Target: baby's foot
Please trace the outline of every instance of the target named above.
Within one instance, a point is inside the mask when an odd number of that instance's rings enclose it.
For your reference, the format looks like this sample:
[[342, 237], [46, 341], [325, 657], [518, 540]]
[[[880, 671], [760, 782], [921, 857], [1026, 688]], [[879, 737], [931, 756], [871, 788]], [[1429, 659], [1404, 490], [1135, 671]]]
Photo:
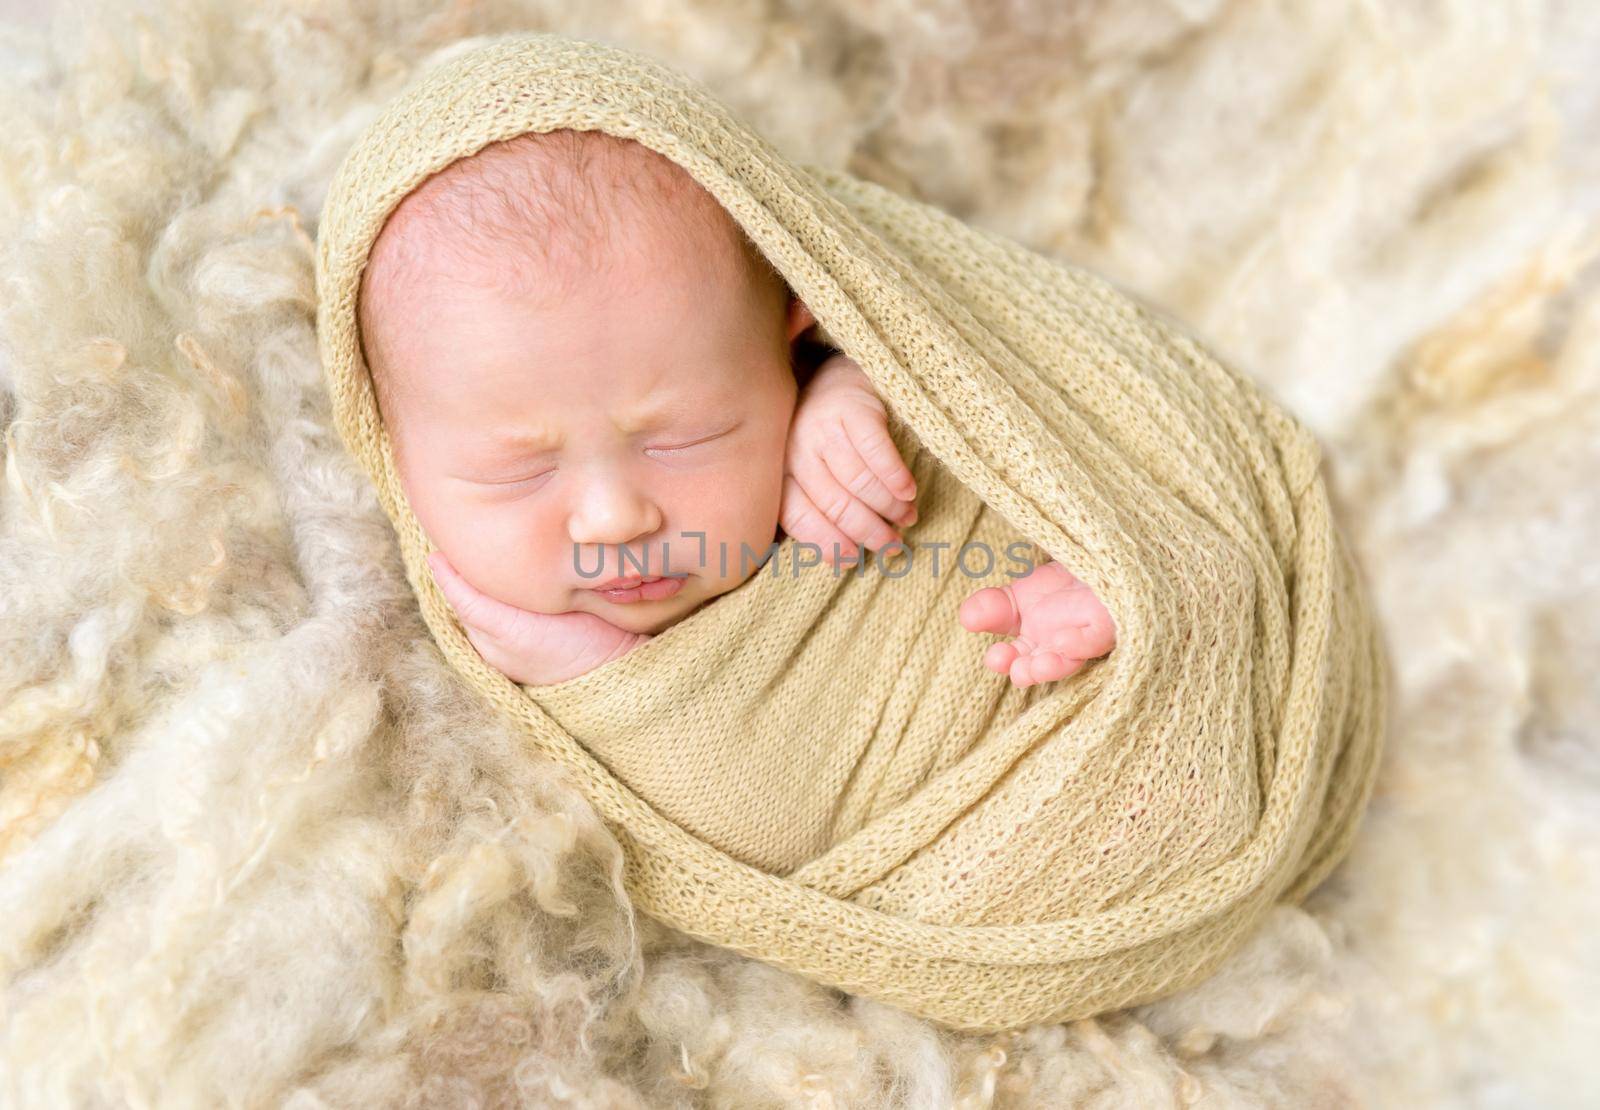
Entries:
[[1085, 661], [1108, 653], [1116, 645], [1115, 626], [1111, 616], [1090, 588], [1057, 562], [1048, 561], [1006, 586], [981, 588], [963, 602], [958, 616], [968, 631], [998, 633], [1016, 639], [991, 644], [984, 658], [985, 665], [998, 673], [1008, 675], [1018, 688], [1065, 677], [1079, 670]]

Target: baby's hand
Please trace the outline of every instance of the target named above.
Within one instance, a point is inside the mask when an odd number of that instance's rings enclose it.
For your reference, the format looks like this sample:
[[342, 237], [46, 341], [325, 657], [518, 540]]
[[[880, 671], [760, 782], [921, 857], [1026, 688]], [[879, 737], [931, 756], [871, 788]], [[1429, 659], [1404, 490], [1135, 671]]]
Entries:
[[905, 526], [915, 522], [915, 482], [888, 432], [886, 409], [857, 363], [842, 354], [834, 354], [821, 364], [799, 394], [786, 448], [785, 472], [779, 522], [791, 537], [818, 545], [831, 565], [835, 543], [841, 559], [858, 555], [857, 542], [875, 550], [901, 539], [889, 520]]
[[1085, 661], [1108, 653], [1116, 643], [1114, 621], [1092, 590], [1057, 562], [1047, 561], [1005, 587], [989, 587], [976, 591], [963, 602], [958, 614], [963, 627], [972, 632], [993, 632], [1016, 638], [1010, 643], [996, 642], [989, 647], [983, 662], [999, 674], [1008, 674], [1017, 687], [1063, 678], [1077, 671]]
[[628, 632], [591, 613], [540, 614], [511, 606], [481, 593], [461, 577], [441, 552], [433, 552], [427, 560], [438, 585], [454, 609], [470, 641], [485, 661], [519, 684], [550, 685], [575, 677], [627, 653], [652, 637], [647, 634]]

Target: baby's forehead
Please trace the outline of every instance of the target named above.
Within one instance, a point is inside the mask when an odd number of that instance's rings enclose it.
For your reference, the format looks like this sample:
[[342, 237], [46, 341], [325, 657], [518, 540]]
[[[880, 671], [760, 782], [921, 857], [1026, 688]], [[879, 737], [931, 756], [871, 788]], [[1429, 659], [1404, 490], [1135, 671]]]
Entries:
[[642, 144], [601, 132], [565, 130], [531, 133], [493, 144], [442, 169], [405, 197], [384, 225], [368, 260], [372, 283], [392, 284], [486, 267], [499, 278], [519, 274], [543, 288], [561, 292], [578, 278], [614, 273], [629, 261], [647, 254], [693, 258], [716, 279], [748, 280], [764, 267], [731, 214], [682, 167]]

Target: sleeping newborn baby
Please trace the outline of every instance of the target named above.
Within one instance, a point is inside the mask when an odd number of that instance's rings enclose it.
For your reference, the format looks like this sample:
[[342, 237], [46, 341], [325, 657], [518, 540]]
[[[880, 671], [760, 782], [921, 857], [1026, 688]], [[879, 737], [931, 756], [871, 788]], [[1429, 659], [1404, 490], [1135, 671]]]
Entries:
[[[435, 174], [400, 202], [373, 246], [357, 300], [362, 347], [406, 496], [437, 551], [428, 559], [436, 580], [483, 660], [520, 684], [562, 683], [618, 658], [760, 570], [764, 551], [783, 534], [818, 545], [831, 565], [902, 539], [897, 528], [915, 523], [915, 484], [889, 435], [884, 404], [858, 365], [836, 352], [801, 381], [794, 351], [814, 318], [720, 203], [676, 163], [640, 144], [601, 132], [562, 130], [495, 143]], [[1113, 620], [1091, 590], [1057, 562], [1044, 562], [1006, 586], [978, 589], [960, 607], [963, 627], [1013, 638], [990, 646], [983, 662], [1019, 686], [1062, 678], [1114, 646]]]

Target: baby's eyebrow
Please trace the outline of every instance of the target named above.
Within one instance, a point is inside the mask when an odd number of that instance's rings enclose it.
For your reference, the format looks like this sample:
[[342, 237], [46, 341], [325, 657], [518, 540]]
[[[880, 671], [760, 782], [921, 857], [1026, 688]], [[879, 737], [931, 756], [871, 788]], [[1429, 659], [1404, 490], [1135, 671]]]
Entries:
[[490, 438], [487, 442], [488, 453], [496, 457], [529, 454], [535, 454], [553, 451], [559, 447], [559, 441], [548, 436], [542, 432], [504, 432]]
[[[614, 422], [619, 432], [626, 435], [662, 428], [673, 423], [697, 420], [710, 411], [727, 411], [737, 406], [735, 394], [719, 390], [713, 396], [703, 397], [678, 394], [643, 405]], [[490, 443], [497, 453], [533, 454], [553, 451], [561, 446], [559, 440], [548, 436], [543, 429], [504, 431], [492, 437]]]
[[[554, 452], [561, 446], [560, 439], [541, 430], [506, 430], [495, 433], [477, 442], [480, 457], [490, 462]], [[660, 403], [630, 414], [632, 419], [618, 423], [619, 430], [625, 434], [661, 427], [672, 421], [695, 416], [704, 411], [707, 406], [679, 399], [664, 404]]]

